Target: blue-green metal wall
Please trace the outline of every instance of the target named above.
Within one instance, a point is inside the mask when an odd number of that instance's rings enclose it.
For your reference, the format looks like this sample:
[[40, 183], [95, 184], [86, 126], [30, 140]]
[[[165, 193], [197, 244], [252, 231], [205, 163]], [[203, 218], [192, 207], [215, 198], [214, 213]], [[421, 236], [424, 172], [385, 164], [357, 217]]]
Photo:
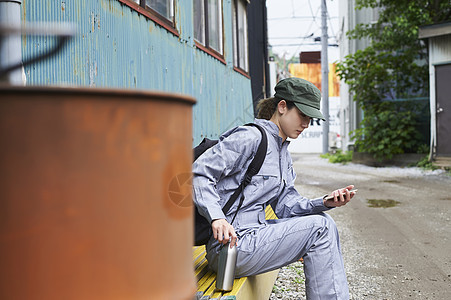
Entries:
[[[226, 65], [204, 52], [196, 48], [193, 39], [193, 0], [176, 0], [176, 28], [179, 33], [178, 37], [117, 0], [24, 0], [22, 6], [22, 22], [70, 22], [76, 26], [78, 34], [63, 51], [49, 60], [26, 67], [25, 71], [28, 85], [60, 85], [144, 89], [186, 94], [196, 98], [197, 102], [193, 111], [193, 144], [197, 144], [205, 136], [214, 137], [230, 127], [251, 121], [253, 117], [253, 110], [250, 79], [233, 70], [231, 10], [231, 0], [223, 0], [224, 16], [224, 52]], [[52, 37], [30, 37], [23, 37], [22, 50], [24, 59], [51, 47], [54, 42]]]

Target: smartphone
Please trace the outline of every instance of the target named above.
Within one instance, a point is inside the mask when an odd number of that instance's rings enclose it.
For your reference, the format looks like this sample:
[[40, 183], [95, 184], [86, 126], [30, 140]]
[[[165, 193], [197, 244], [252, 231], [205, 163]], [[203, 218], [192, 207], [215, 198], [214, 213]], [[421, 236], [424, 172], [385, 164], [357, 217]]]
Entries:
[[[325, 199], [326, 201], [329, 200], [333, 200], [334, 198], [335, 197], [331, 195], [331, 196], [326, 197]], [[354, 189], [348, 192], [352, 193], [356, 193], [358, 190], [358, 189]]]

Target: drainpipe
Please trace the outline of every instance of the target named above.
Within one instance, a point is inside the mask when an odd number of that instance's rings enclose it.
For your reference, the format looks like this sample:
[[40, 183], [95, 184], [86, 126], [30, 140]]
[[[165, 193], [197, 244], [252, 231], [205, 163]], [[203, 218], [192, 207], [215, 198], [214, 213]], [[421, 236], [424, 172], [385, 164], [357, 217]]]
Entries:
[[[0, 69], [4, 69], [12, 65], [22, 62], [21, 34], [11, 34], [9, 35], [0, 35]], [[0, 25], [6, 25], [9, 27], [14, 27], [21, 28], [21, 20], [20, 5], [22, 4], [22, 0], [0, 0]], [[22, 76], [23, 68], [12, 71], [0, 78], [0, 82], [5, 82], [14, 85], [25, 85], [25, 76]]]

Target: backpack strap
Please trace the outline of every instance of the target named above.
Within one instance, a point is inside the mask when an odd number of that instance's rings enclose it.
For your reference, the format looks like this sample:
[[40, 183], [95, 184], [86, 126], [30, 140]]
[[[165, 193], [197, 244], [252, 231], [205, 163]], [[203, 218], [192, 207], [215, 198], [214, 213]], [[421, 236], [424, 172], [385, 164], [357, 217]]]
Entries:
[[194, 148], [193, 152], [193, 162], [197, 160], [199, 156], [201, 156], [204, 152], [218, 143], [218, 140], [211, 140], [207, 138], [204, 138], [199, 145]]
[[241, 207], [244, 200], [244, 196], [243, 192], [245, 187], [251, 182], [252, 177], [258, 173], [265, 159], [267, 151], [267, 138], [265, 130], [260, 126], [254, 123], [249, 123], [244, 126], [253, 126], [257, 128], [261, 132], [262, 138], [261, 140], [255, 156], [254, 157], [247, 170], [243, 180], [240, 185], [235, 191], [230, 198], [226, 204], [222, 209], [225, 215], [226, 215], [229, 210], [240, 194], [242, 194], [239, 205], [231, 223], [233, 223], [238, 211]]

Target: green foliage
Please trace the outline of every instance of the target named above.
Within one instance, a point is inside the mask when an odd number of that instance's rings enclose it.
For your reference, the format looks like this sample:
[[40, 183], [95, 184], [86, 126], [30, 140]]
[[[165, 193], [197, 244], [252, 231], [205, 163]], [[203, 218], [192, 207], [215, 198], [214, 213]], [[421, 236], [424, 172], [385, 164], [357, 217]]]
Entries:
[[304, 284], [304, 273], [302, 267], [298, 265], [290, 265], [290, 269], [291, 269], [297, 273], [297, 275], [293, 280], [295, 283], [300, 284]]
[[346, 56], [344, 61], [337, 64], [337, 75], [348, 84], [354, 100], [364, 112], [364, 117], [359, 129], [353, 132], [353, 137], [358, 151], [371, 153], [378, 159], [390, 158], [395, 154], [410, 152], [417, 152], [423, 143], [424, 138], [420, 134], [419, 126], [422, 117], [429, 113], [427, 106], [420, 108], [412, 101], [398, 103], [400, 99], [428, 97], [429, 82], [428, 75], [427, 50], [424, 42], [418, 39], [418, 27], [424, 25], [449, 20], [451, 15], [451, 7], [448, 0], [427, 1], [423, 0], [401, 0], [397, 1], [381, 0], [356, 0], [356, 5], [358, 9], [369, 7], [379, 9], [379, 18], [377, 22], [369, 24], [360, 24], [346, 34], [352, 39], [358, 39], [369, 38], [370, 46], [353, 54]]
[[352, 151], [348, 151], [344, 153], [340, 150], [338, 150], [334, 153], [328, 153], [320, 155], [320, 157], [327, 159], [332, 163], [340, 163], [345, 164], [351, 161], [352, 161], [352, 156], [353, 152]]
[[366, 115], [361, 123], [361, 127], [353, 132], [353, 137], [355, 141], [356, 150], [360, 152], [366, 152], [372, 154], [377, 160], [390, 159], [394, 154], [411, 153], [416, 153], [420, 147], [423, 148], [423, 139], [418, 128], [425, 125], [418, 122], [424, 112], [418, 108], [418, 103], [412, 102], [382, 102], [376, 107], [365, 111]]
[[429, 146], [427, 144], [423, 144], [419, 146], [417, 150], [417, 153], [420, 154], [428, 154], [430, 150]]
[[303, 279], [299, 277], [295, 277], [293, 280], [295, 283], [300, 284], [304, 284], [304, 279]]
[[420, 160], [417, 164], [417, 167], [419, 167], [426, 170], [434, 170], [438, 169], [437, 167], [433, 165], [431, 161], [429, 161], [429, 157], [427, 156], [424, 157], [424, 158]]

